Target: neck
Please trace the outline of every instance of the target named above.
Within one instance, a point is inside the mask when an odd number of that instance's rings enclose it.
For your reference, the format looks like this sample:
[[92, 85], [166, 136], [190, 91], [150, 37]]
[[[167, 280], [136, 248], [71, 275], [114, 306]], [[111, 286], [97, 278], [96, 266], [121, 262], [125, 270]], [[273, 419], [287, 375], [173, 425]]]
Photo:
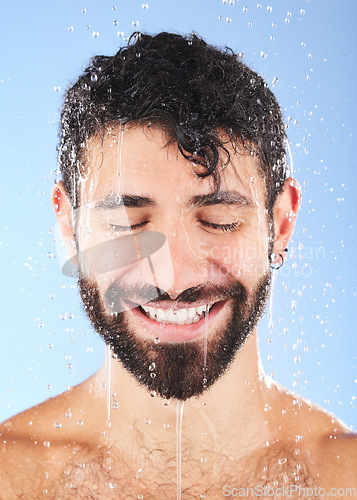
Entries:
[[[152, 397], [146, 389], [138, 385], [133, 376], [128, 373], [117, 360], [109, 356], [103, 366], [91, 380], [91, 389], [101, 401], [98, 407], [102, 408], [99, 418], [104, 421], [110, 419], [110, 429], [109, 433], [111, 443], [125, 450], [130, 446], [130, 453], [136, 455], [133, 449], [133, 442], [137, 443], [137, 448], [160, 449], [163, 453], [172, 454], [176, 445], [176, 433], [180, 427], [179, 423], [182, 412], [182, 447], [188, 446], [190, 453], [202, 453], [202, 447], [219, 454], [224, 450], [224, 454], [236, 459], [259, 446], [269, 438], [264, 419], [264, 407], [268, 400], [268, 393], [263, 374], [259, 369], [259, 359], [256, 332], [249, 338], [225, 374], [206, 392], [199, 397], [190, 399], [184, 402], [165, 401], [158, 397]], [[136, 433], [140, 440], [132, 438]], [[108, 394], [110, 405], [108, 412]]]

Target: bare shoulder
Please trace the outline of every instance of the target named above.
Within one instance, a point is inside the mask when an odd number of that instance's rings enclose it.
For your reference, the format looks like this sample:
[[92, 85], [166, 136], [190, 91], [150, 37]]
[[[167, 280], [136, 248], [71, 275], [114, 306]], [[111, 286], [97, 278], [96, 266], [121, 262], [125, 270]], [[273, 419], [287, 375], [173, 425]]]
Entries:
[[10, 420], [1, 425], [0, 430], [1, 437], [0, 454], [0, 468], [1, 500], [20, 498], [26, 498], [31, 499], [41, 492], [41, 488], [47, 467], [52, 461], [56, 460], [56, 453], [51, 453], [50, 450], [34, 437], [26, 437], [23, 433], [11, 430], [12, 421]]
[[314, 483], [318, 483], [325, 488], [357, 487], [357, 434], [353, 431], [336, 416], [308, 400], [274, 383], [270, 387], [273, 404], [275, 408], [275, 417], [273, 426], [281, 430], [276, 435], [277, 439], [291, 450], [291, 453], [300, 453], [300, 460], [304, 461]]
[[83, 390], [78, 386], [69, 391], [20, 413], [0, 424], [0, 468], [1, 500], [20, 498], [32, 499], [41, 497], [46, 488], [46, 484], [61, 476], [65, 467], [73, 458], [74, 454], [80, 453], [88, 448], [88, 443], [100, 447], [100, 437], [94, 429], [96, 419], [88, 418], [88, 401], [85, 405], [82, 397]]
[[316, 449], [316, 456], [321, 464], [321, 475], [325, 484], [332, 488], [354, 488], [357, 493], [357, 434], [352, 432], [346, 433], [345, 432], [332, 435], [322, 436], [319, 445]]

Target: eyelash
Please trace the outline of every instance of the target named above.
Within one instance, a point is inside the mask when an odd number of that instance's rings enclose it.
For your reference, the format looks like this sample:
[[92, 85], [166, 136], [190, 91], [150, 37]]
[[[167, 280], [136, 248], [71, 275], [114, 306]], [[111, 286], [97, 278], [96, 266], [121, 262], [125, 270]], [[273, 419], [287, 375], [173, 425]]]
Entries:
[[[205, 221], [199, 221], [203, 226], [221, 230], [223, 232], [233, 232], [239, 230], [240, 222], [236, 222], [228, 224], [222, 224], [212, 223]], [[148, 223], [147, 221], [131, 226], [122, 226], [110, 224], [110, 229], [121, 232], [138, 229], [138, 228], [142, 227]]]
[[233, 232], [237, 230], [239, 230], [240, 223], [236, 222], [228, 224], [220, 224], [212, 223], [204, 221], [200, 221], [200, 223], [207, 227], [210, 227], [214, 229], [219, 229], [223, 232]]

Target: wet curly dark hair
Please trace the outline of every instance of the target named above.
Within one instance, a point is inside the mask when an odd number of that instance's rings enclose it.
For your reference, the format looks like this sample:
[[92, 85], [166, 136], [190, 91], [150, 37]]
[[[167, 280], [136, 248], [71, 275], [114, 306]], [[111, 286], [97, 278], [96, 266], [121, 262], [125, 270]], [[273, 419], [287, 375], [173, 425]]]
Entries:
[[154, 36], [138, 33], [132, 35], [127, 46], [122, 48], [113, 56], [95, 56], [90, 65], [67, 92], [62, 110], [59, 152], [59, 160], [64, 186], [71, 200], [72, 206], [76, 205], [78, 179], [85, 164], [83, 153], [87, 140], [94, 135], [103, 137], [107, 128], [119, 124], [142, 124], [154, 123], [165, 130], [170, 143], [176, 143], [182, 155], [187, 159], [204, 167], [196, 175], [203, 176], [212, 175], [219, 187], [218, 163], [227, 164], [230, 156], [226, 147], [229, 142], [237, 152], [243, 148], [258, 156], [261, 171], [266, 183], [267, 195], [267, 207], [270, 213], [287, 175], [285, 142], [286, 134], [279, 104], [263, 79], [251, 69], [229, 48], [222, 50], [208, 44], [196, 34], [185, 36], [163, 32]]

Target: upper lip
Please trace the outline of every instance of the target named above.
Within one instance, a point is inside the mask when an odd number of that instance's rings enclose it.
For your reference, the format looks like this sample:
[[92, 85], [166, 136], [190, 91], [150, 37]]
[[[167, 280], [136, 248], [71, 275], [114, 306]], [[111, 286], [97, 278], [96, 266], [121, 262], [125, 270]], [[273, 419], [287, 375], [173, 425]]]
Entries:
[[140, 306], [144, 306], [163, 309], [167, 310], [174, 309], [172, 310], [184, 309], [188, 309], [194, 307], [200, 307], [204, 306], [209, 305], [209, 307], [213, 305], [214, 304], [209, 302], [191, 303], [174, 303], [176, 302], [170, 303], [164, 302], [152, 303], [148, 302], [143, 304], [137, 304]]

